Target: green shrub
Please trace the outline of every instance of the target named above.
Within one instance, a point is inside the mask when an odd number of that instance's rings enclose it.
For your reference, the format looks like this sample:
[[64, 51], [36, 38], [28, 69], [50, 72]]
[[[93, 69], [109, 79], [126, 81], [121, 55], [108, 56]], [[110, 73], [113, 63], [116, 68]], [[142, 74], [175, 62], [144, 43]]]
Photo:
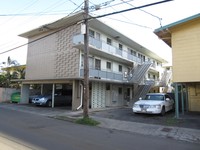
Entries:
[[88, 117], [84, 117], [84, 118], [79, 119], [75, 121], [76, 123], [81, 124], [93, 126], [95, 126], [101, 123], [97, 122], [99, 121], [93, 120], [93, 119]]

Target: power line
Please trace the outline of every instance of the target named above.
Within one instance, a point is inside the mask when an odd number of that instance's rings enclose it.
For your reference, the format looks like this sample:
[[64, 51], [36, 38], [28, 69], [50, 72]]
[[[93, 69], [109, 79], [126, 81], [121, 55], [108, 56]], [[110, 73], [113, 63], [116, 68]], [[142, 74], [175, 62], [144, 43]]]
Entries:
[[[107, 6], [108, 7], [104, 7], [102, 8], [101, 6], [101, 10], [104, 9], [115, 6], [119, 5], [124, 4], [124, 2], [120, 2], [122, 3], [119, 3]], [[135, 1], [133, 0], [128, 0], [130, 1], [126, 1], [128, 2]], [[97, 11], [95, 10], [91, 11], [89, 12], [92, 12]]]
[[68, 0], [76, 6], [80, 6], [78, 5], [74, 2], [72, 0]]
[[102, 15], [101, 15], [94, 17], [89, 18], [89, 19], [96, 18], [101, 18], [106, 16], [113, 15], [125, 12], [137, 9], [141, 9], [142, 8], [151, 6], [163, 3], [171, 1], [174, 1], [172, 0], [165, 0], [157, 2], [144, 5], [132, 8], [123, 10], [110, 13]]
[[[63, 1], [57, 1], [55, 4], [54, 2], [52, 6], [51, 4], [48, 8], [44, 9], [45, 10], [36, 14], [28, 19], [27, 19], [26, 23], [22, 23], [17, 26], [23, 25], [29, 23], [34, 20], [36, 19], [32, 19], [33, 17], [37, 15], [42, 16], [42, 12], [46, 12], [44, 11], [49, 10], [52, 9], [50, 10], [54, 9], [54, 8], [59, 6], [67, 2], [65, 0]], [[80, 6], [84, 3], [80, 3], [82, 4], [80, 5], [74, 10], [69, 14], [67, 15], [69, 15], [74, 12], [79, 8], [80, 8]], [[32, 2], [32, 4], [31, 7], [33, 4]], [[13, 16], [12, 18], [14, 18]], [[4, 32], [6, 32], [5, 30]], [[60, 3], [57, 3], [58, 2]], [[30, 8], [30, 5], [29, 6]], [[30, 20], [32, 21], [29, 21]], [[13, 29], [14, 31], [14, 28]]]
[[153, 28], [146, 26], [135, 23], [131, 22], [129, 22], [121, 20], [108, 17], [106, 17], [106, 18], [117, 21], [129, 24], [137, 26], [144, 28], [151, 29], [152, 31]]
[[78, 6], [78, 7], [72, 11], [72, 12], [68, 14], [68, 16], [72, 14], [78, 9], [81, 7], [84, 2], [83, 2], [79, 5]]
[[11, 16], [27, 16], [34, 15], [35, 16], [40, 15], [38, 16], [45, 15], [55, 15], [66, 14], [66, 10], [64, 11], [54, 11], [57, 12], [59, 13], [51, 13], [53, 12], [52, 10], [50, 14], [49, 12], [43, 12], [43, 15], [41, 12], [40, 14], [36, 13], [30, 13], [16, 14], [0, 14], [0, 16], [3, 16], [1, 17], [6, 16], [4, 17]]
[[[28, 8], [34, 5], [38, 0], [36, 0], [32, 2], [25, 6], [25, 8], [23, 8], [23, 9], [18, 11], [18, 12], [22, 12], [26, 10]], [[2, 25], [8, 22], [14, 18], [15, 17], [10, 17], [12, 18], [7, 19], [7, 21], [6, 21], [1, 24], [0, 25]]]
[[[95, 17], [89, 17], [88, 20], [91, 20], [92, 19], [105, 17], [111, 15], [117, 14], [129, 11], [142, 8], [151, 6], [159, 4], [166, 2], [172, 1], [174, 0], [163, 0], [165, 1], [161, 1], [157, 2], [144, 5], [132, 8], [119, 11], [106, 14], [97, 16]], [[47, 35], [32, 41], [22, 45], [16, 47], [0, 53], [1, 54], [3, 54], [14, 50], [24, 46], [35, 42], [49, 36], [54, 34], [64, 29], [74, 25], [83, 20], [83, 19], [80, 20], [66, 27], [60, 29]]]
[[[142, 9], [138, 9], [141, 11], [152, 16], [153, 17], [157, 18], [159, 21], [161, 26], [162, 26], [161, 23], [162, 18], [159, 17], [153, 14], [146, 11]], [[131, 6], [136, 7], [134, 5], [130, 4], [130, 3], [123, 0], [120, 0], [127, 4]]]
[[[128, 22], [117, 19], [106, 17], [109, 19], [110, 19], [121, 22], [134, 25], [137, 26], [145, 28], [152, 29], [152, 28], [145, 26], [134, 23], [131, 23], [133, 21], [131, 20], [122, 14], [120, 14], [121, 16], [130, 21], [132, 21], [130, 22]], [[116, 11], [116, 8], [115, 10], [112, 6], [111, 8]]]

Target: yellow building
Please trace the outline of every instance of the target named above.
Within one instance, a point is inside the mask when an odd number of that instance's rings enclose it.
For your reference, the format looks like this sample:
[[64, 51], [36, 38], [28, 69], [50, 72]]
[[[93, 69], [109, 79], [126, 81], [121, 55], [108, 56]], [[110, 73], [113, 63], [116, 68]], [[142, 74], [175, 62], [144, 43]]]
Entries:
[[182, 95], [182, 103], [178, 102], [177, 102], [180, 107], [181, 104], [181, 107], [190, 111], [200, 111], [200, 13], [193, 16], [184, 19], [165, 26], [157, 29], [154, 32], [159, 38], [163, 40], [166, 44], [172, 48], [172, 51], [173, 81], [178, 89], [179, 86], [181, 89], [180, 91], [186, 90], [186, 96], [185, 100]]

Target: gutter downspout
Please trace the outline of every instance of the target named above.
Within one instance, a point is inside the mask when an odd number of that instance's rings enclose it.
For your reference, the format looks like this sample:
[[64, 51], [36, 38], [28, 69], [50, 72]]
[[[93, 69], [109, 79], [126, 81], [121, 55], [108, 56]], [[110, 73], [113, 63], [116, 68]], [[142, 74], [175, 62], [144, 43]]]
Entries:
[[82, 99], [83, 95], [82, 97], [83, 93], [83, 86], [84, 85], [80, 84], [81, 88], [81, 100], [80, 98], [81, 102], [79, 106], [78, 106], [76, 110], [79, 110], [82, 106]]

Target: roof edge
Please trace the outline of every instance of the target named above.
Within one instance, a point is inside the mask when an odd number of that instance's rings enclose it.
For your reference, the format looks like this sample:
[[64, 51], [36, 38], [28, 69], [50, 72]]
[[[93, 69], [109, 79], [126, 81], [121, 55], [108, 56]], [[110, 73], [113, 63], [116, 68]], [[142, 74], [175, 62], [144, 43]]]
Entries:
[[180, 20], [167, 25], [156, 29], [155, 28], [154, 33], [164, 30], [169, 29], [167, 28], [172, 28], [173, 27], [184, 23], [198, 18], [200, 17], [200, 13], [197, 14], [186, 18]]

